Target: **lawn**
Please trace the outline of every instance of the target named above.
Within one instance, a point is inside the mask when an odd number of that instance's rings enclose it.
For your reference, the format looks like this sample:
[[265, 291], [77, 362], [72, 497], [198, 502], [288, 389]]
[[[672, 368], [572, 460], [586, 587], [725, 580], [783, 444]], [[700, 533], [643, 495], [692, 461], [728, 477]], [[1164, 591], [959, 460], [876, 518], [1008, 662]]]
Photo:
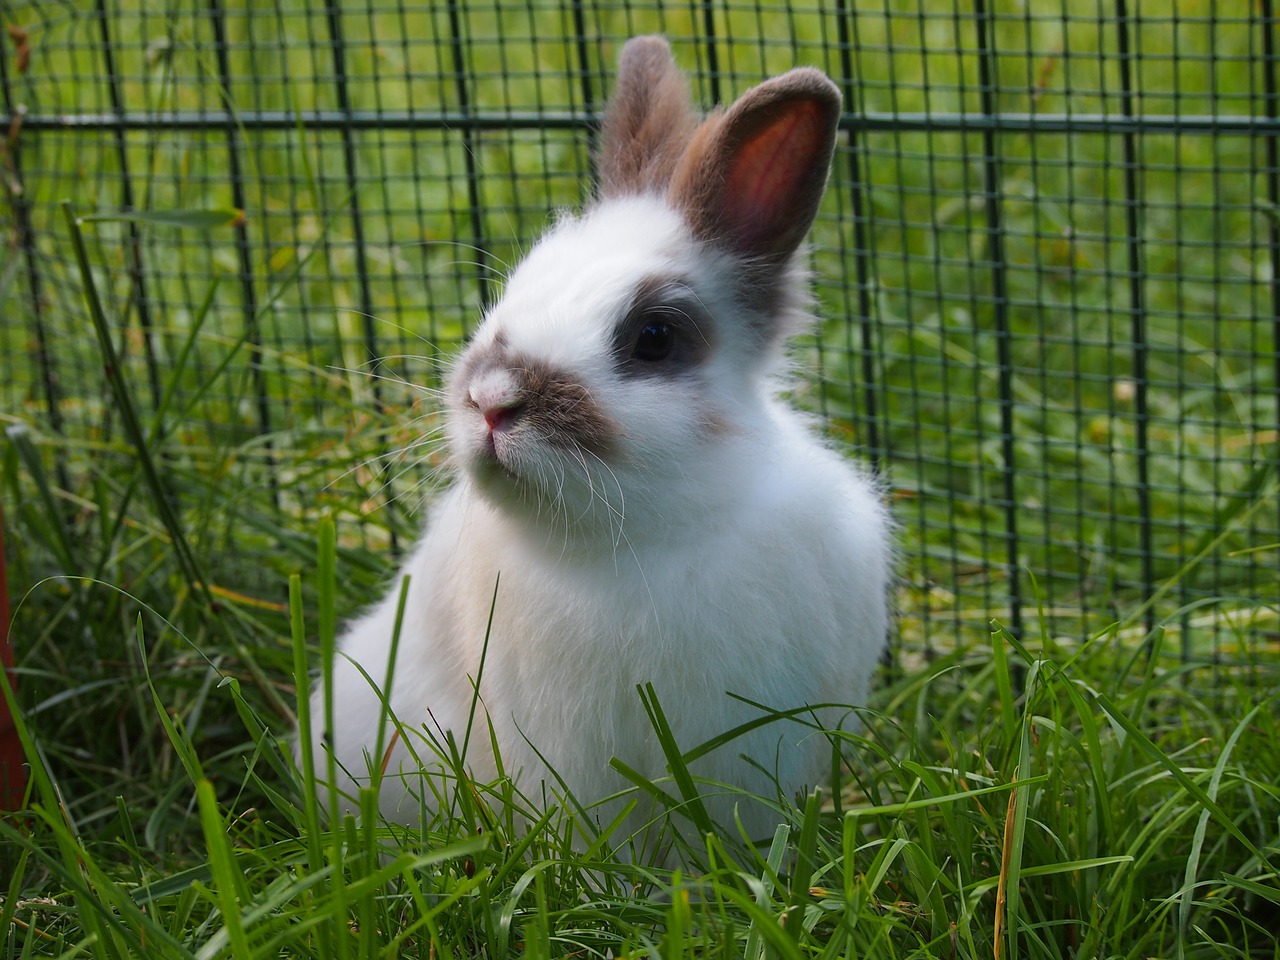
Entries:
[[[238, 5], [133, 2], [13, 0], [4, 5], [4, 112], [27, 111], [0, 154], [8, 186], [0, 274], [0, 483], [20, 718], [32, 762], [30, 807], [0, 821], [1, 957], [533, 956], [1280, 957], [1280, 659], [1278, 655], [1277, 248], [1265, 4], [1184, 0], [1123, 21], [1116, 5], [961, 5], [939, 3], [443, 4]], [[292, 767], [289, 740], [325, 635], [380, 592], [442, 478], [437, 453], [404, 453], [439, 421], [432, 395], [444, 363], [553, 210], [585, 199], [590, 133], [622, 36], [665, 30], [707, 104], [800, 61], [845, 79], [846, 133], [812, 243], [819, 330], [798, 345], [795, 396], [854, 457], [876, 462], [891, 487], [903, 554], [894, 652], [858, 732], [828, 732], [837, 779], [778, 808], [779, 833], [752, 846], [729, 825], [682, 832], [681, 870], [647, 864], [588, 810], [527, 784], [463, 782], [451, 806], [409, 831], [367, 817], [332, 826]], [[696, 825], [682, 760], [700, 745], [667, 743], [672, 779], [634, 788]], [[94, 124], [121, 105], [131, 124]]]

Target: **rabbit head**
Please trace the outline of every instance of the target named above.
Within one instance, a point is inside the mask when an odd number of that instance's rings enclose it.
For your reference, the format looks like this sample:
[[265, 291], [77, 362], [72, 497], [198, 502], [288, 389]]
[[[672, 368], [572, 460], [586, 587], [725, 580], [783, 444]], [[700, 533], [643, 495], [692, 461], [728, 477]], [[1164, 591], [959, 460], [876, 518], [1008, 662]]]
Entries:
[[804, 273], [797, 252], [818, 211], [835, 143], [841, 97], [833, 83], [817, 70], [800, 68], [766, 81], [703, 120], [694, 112], [688, 87], [664, 39], [643, 36], [626, 43], [601, 139], [599, 193], [582, 215], [562, 220], [529, 251], [451, 372], [448, 394], [450, 446], [454, 461], [487, 501], [570, 544], [629, 542], [675, 528], [734, 518], [715, 510], [717, 497], [731, 498], [734, 483], [747, 482], [755, 458], [768, 455], [770, 410], [787, 339], [809, 323]]

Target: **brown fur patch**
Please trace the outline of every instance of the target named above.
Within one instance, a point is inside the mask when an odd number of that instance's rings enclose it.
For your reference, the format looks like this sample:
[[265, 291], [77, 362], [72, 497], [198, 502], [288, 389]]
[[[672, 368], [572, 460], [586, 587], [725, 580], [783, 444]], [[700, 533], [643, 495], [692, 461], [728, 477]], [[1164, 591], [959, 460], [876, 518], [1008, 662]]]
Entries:
[[573, 377], [542, 362], [533, 360], [512, 364], [511, 369], [518, 381], [524, 406], [522, 417], [544, 442], [563, 449], [581, 449], [601, 455], [609, 452], [622, 435], [621, 425], [601, 409], [586, 388]]
[[495, 342], [468, 351], [461, 357], [451, 380], [451, 390], [457, 403], [474, 409], [478, 406], [469, 393], [471, 383], [489, 370], [506, 370], [514, 378], [517, 395], [512, 406], [511, 429], [517, 432], [528, 431], [536, 441], [564, 450], [585, 450], [598, 455], [607, 454], [624, 434], [621, 424], [605, 412], [581, 383], [570, 374], [540, 360], [512, 355]]
[[614, 95], [606, 112], [599, 168], [601, 197], [611, 197], [664, 191], [697, 124], [686, 79], [675, 63], [670, 46], [662, 36], [633, 37], [623, 48]]
[[717, 439], [729, 436], [739, 432], [739, 428], [728, 417], [717, 412], [709, 412], [704, 417], [701, 424], [705, 430], [708, 437], [712, 439]]

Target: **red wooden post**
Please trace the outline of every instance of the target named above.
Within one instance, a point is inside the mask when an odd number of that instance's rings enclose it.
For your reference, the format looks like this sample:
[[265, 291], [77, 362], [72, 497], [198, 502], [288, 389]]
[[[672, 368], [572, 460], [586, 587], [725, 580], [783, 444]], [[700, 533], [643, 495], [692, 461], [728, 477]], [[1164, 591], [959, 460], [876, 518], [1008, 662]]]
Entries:
[[[6, 701], [0, 695], [0, 810], [10, 811], [18, 809], [24, 796], [27, 776], [21, 743]], [[4, 550], [4, 526], [3, 507], [0, 503], [0, 668], [7, 672], [12, 686], [16, 689], [16, 677], [13, 672], [14, 660], [10, 634], [10, 614]]]

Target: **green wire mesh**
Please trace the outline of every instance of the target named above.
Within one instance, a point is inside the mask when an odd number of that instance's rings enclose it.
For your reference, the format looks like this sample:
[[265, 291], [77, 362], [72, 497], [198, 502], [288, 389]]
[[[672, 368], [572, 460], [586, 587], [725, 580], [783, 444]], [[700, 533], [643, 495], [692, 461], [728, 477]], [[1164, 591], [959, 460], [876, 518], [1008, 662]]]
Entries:
[[269, 0], [7, 0], [0, 5], [5, 248], [0, 279], [0, 419], [28, 425], [69, 500], [87, 497], [131, 457], [108, 399], [60, 201], [83, 213], [244, 210], [242, 224], [198, 227], [109, 218], [85, 227], [136, 401], [155, 428], [178, 503], [224, 588], [282, 598], [283, 578], [265, 578], [249, 540], [285, 520], [299, 540], [279, 545], [304, 557], [312, 518], [333, 512], [347, 535], [396, 551], [415, 533], [414, 508], [432, 471], [433, 390], [447, 358], [500, 287], [501, 276], [557, 209], [581, 204], [589, 190], [592, 139], [622, 41], [634, 33], [665, 32], [708, 107], [797, 62], [823, 67], [844, 90], [843, 134], [826, 202], [811, 240], [821, 329], [796, 351], [805, 377], [795, 399], [821, 413], [833, 437], [888, 478], [901, 531], [900, 649], [933, 650], [982, 635], [990, 619], [1078, 638], [1118, 618], [1136, 641], [1161, 622], [1180, 633], [1185, 657], [1229, 657], [1242, 635], [1276, 637], [1278, 369], [1280, 365], [1280, 170], [1275, 17], [1271, 1], [1170, 3], [808, 0], [804, 2], [536, 0], [484, 3]]

